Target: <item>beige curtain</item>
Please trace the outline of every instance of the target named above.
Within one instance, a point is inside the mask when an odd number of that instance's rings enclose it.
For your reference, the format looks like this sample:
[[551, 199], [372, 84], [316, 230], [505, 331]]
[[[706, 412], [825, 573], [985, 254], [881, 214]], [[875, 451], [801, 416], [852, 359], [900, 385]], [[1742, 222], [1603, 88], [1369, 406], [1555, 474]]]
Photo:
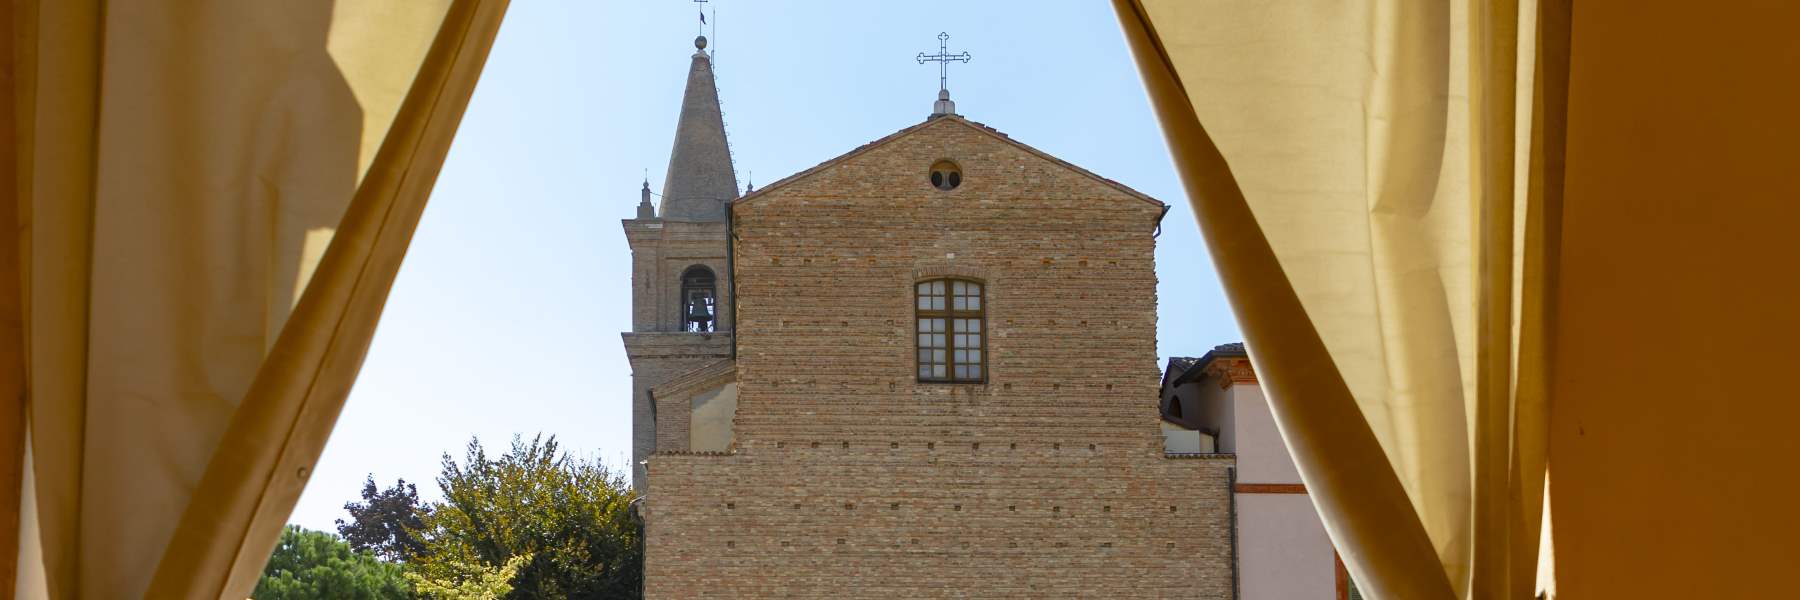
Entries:
[[[17, 198], [5, 208], [18, 226], [6, 228], [8, 285], [0, 285], [0, 332], [9, 351], [0, 379], [9, 397], [23, 398], [31, 443], [24, 534], [15, 553], [23, 596], [61, 598], [243, 598], [248, 595], [331, 430], [369, 343], [386, 296], [501, 20], [506, 0], [385, 0], [345, 2], [211, 2], [166, 3], [48, 0], [13, 2], [6, 17], [14, 32], [8, 94], [18, 130], [8, 173]], [[20, 483], [0, 474], [16, 499]]]
[[1534, 593], [1547, 442], [1544, 298], [1555, 290], [1554, 267], [1544, 261], [1557, 236], [1561, 119], [1566, 62], [1567, 6], [1558, 1], [1365, 2], [1116, 0], [1116, 6], [1285, 440], [1358, 587], [1379, 598], [1515, 598]]
[[1115, 0], [1115, 5], [1282, 432], [1332, 536], [1359, 586], [1377, 598], [1522, 598], [1535, 592], [1542, 511], [1548, 475], [1555, 594], [1568, 598], [1774, 597], [1783, 594], [1800, 565], [1793, 505], [1800, 408], [1791, 373], [1800, 360], [1800, 242], [1800, 171], [1794, 168], [1800, 129], [1799, 3], [1572, 3], [1562, 0], [1403, 2]]

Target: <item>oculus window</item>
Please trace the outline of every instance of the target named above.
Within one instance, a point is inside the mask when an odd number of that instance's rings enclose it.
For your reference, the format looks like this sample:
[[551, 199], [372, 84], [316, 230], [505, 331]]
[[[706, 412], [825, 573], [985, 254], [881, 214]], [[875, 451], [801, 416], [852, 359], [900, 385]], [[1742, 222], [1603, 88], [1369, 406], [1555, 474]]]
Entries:
[[932, 186], [939, 190], [946, 191], [954, 189], [960, 185], [962, 178], [960, 169], [954, 162], [943, 160], [932, 165], [929, 176]]

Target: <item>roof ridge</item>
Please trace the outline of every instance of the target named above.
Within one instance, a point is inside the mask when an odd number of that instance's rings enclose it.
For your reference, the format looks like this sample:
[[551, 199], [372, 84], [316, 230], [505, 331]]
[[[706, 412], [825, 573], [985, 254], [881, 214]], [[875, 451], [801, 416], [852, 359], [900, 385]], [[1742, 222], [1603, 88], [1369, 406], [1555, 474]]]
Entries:
[[924, 121], [904, 128], [872, 141], [863, 144], [853, 149], [766, 185], [762, 188], [732, 200], [727, 204], [734, 205], [757, 199], [771, 190], [780, 188], [823, 170], [827, 167], [843, 162], [877, 147], [941, 121], [951, 121], [989, 135], [1052, 163], [1124, 192], [1134, 197], [1158, 206], [1167, 207], [1165, 203], [1115, 180], [1100, 175], [1017, 140], [1005, 133], [985, 124], [954, 114], [932, 115]]

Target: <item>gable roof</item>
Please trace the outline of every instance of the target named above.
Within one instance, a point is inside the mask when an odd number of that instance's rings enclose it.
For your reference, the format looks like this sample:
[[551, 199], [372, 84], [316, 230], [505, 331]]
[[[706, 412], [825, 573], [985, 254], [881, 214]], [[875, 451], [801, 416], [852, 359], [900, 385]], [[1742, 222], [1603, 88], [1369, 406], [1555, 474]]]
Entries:
[[1172, 379], [1179, 378], [1195, 366], [1200, 359], [1196, 357], [1170, 357], [1162, 377], [1162, 385], [1165, 389]]
[[1197, 359], [1180, 375], [1175, 378], [1171, 385], [1179, 385], [1196, 380], [1205, 374], [1205, 368], [1217, 359], [1224, 358], [1248, 358], [1247, 350], [1243, 342], [1233, 342], [1216, 346], [1205, 354]]
[[653, 398], [670, 399], [710, 388], [712, 383], [723, 383], [727, 380], [735, 380], [735, 360], [728, 358], [721, 358], [683, 373], [659, 385], [653, 387], [650, 391]]
[[1116, 181], [1099, 175], [1013, 139], [1006, 134], [983, 124], [966, 119], [958, 114], [934, 115], [924, 121], [858, 147], [848, 152], [771, 183], [756, 191], [744, 195], [729, 203], [734, 205], [755, 200], [770, 192], [844, 162], [874, 149], [941, 122], [952, 122], [975, 130], [1052, 163], [1116, 189], [1126, 194], [1159, 207], [1168, 208], [1165, 203]]

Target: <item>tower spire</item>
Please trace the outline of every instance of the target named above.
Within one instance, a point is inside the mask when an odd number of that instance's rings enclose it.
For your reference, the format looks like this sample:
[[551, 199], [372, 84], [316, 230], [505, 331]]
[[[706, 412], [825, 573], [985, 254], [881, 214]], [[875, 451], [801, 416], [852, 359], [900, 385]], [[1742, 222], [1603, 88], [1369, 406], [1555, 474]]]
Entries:
[[706, 52], [707, 40], [703, 35], [695, 39], [696, 52], [692, 56], [662, 196], [661, 217], [666, 220], [698, 222], [725, 220], [725, 203], [738, 197], [735, 176], [726, 135], [710, 55]]

